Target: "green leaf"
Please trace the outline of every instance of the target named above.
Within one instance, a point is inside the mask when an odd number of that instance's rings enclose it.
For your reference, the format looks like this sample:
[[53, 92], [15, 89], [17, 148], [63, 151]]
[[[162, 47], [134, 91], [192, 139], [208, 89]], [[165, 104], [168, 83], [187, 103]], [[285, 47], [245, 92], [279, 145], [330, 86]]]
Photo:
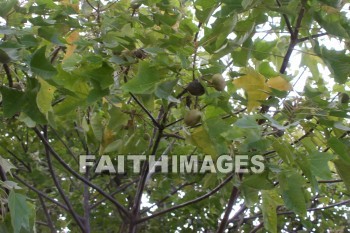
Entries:
[[343, 181], [348, 191], [350, 192], [350, 164], [346, 162], [341, 159], [338, 159], [333, 161], [337, 170], [337, 171], [339, 175]]
[[235, 122], [235, 125], [240, 128], [255, 129], [261, 128], [260, 127], [257, 123], [255, 117], [251, 116], [245, 116], [241, 118]]
[[268, 42], [263, 40], [257, 39], [258, 40], [254, 41], [254, 47], [253, 45], [252, 55], [258, 60], [263, 60], [269, 57], [271, 53], [271, 50], [276, 46], [277, 42], [277, 41]]
[[306, 214], [306, 201], [304, 195], [304, 187], [303, 189], [304, 180], [302, 176], [300, 175], [295, 171], [284, 171], [280, 173], [278, 177], [281, 190], [283, 199], [286, 206], [288, 208], [295, 212], [295, 213], [305, 217]]
[[339, 51], [327, 50], [327, 49], [323, 47], [319, 48], [317, 45], [315, 48], [315, 52], [319, 55], [320, 55], [323, 60], [330, 70], [331, 72], [334, 76], [335, 81], [341, 84], [345, 83], [348, 79], [350, 75], [350, 66], [347, 64], [350, 64], [350, 56], [344, 51]]
[[245, 185], [255, 189], [262, 190], [268, 190], [273, 188], [274, 187], [272, 183], [267, 179], [267, 176], [265, 176], [262, 174], [255, 174], [249, 176], [243, 180], [242, 185]]
[[12, 226], [14, 230], [14, 233], [21, 233], [19, 232], [23, 229], [30, 231], [29, 227], [30, 227], [29, 223], [30, 213], [31, 212], [26, 200], [26, 198], [23, 194], [16, 193], [12, 190], [10, 191], [9, 200], [9, 207], [11, 216], [11, 220]]
[[350, 163], [350, 158], [349, 149], [343, 142], [338, 139], [334, 137], [333, 137], [328, 140], [328, 143], [332, 150], [333, 150], [345, 161], [349, 163]]
[[315, 152], [309, 155], [308, 158], [308, 159], [310, 163], [312, 173], [316, 176], [320, 177], [322, 179], [331, 179], [331, 173], [329, 169], [328, 162], [330, 160], [334, 158], [334, 156], [327, 153], [317, 152]]
[[91, 117], [91, 126], [96, 139], [97, 139], [98, 142], [101, 142], [102, 140], [104, 127], [102, 123], [103, 119], [103, 118], [100, 114], [96, 113]]
[[194, 129], [191, 135], [191, 140], [195, 146], [196, 146], [202, 150], [205, 154], [210, 155], [217, 155], [215, 148], [211, 141], [207, 131], [204, 127], [198, 127]]
[[135, 94], [150, 94], [154, 92], [157, 84], [161, 79], [161, 74], [157, 68], [151, 66], [149, 62], [145, 61], [144, 61], [139, 64], [139, 66], [138, 71], [136, 77], [135, 77], [126, 83], [122, 88], [124, 91], [131, 92]]
[[45, 54], [46, 50], [46, 46], [43, 46], [34, 53], [31, 59], [30, 64], [31, 70], [35, 73], [41, 77], [46, 81], [52, 79], [57, 73], [56, 69], [52, 66], [50, 62], [46, 59]]
[[6, 17], [8, 14], [16, 4], [17, 2], [17, 0], [8, 0], [0, 2], [0, 17], [6, 18]]
[[18, 90], [13, 89], [2, 86], [0, 89], [1, 93], [2, 93], [3, 105], [4, 116], [8, 118], [11, 117], [17, 113], [20, 112], [23, 105], [24, 104], [23, 99], [24, 93]]
[[267, 191], [263, 190], [262, 193], [262, 211], [265, 229], [272, 233], [277, 233], [277, 214], [276, 210], [277, 206], [283, 204], [282, 200], [276, 192], [275, 190]]
[[4, 158], [0, 156], [0, 165], [5, 173], [11, 172], [11, 169], [16, 169], [16, 168], [9, 160], [5, 159]]
[[95, 82], [99, 84], [101, 89], [103, 90], [107, 88], [114, 83], [113, 75], [114, 69], [110, 66], [107, 63], [103, 62], [101, 67], [91, 70], [84, 71], [82, 75], [88, 77], [94, 81]]
[[272, 145], [274, 149], [282, 159], [285, 163], [289, 164], [293, 164], [293, 153], [294, 149], [293, 148], [290, 144], [286, 142], [281, 140], [282, 139], [275, 139]]
[[172, 102], [179, 102], [176, 98], [172, 96], [172, 93], [173, 89], [176, 85], [178, 81], [178, 79], [174, 79], [176, 80], [168, 80], [164, 81], [157, 85], [157, 87], [155, 91], [155, 95], [160, 98], [171, 101]]

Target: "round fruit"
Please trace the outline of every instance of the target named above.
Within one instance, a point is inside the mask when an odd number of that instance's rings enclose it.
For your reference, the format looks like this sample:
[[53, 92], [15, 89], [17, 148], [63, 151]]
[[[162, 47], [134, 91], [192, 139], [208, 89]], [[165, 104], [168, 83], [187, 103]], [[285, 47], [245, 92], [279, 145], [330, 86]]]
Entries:
[[193, 109], [189, 111], [185, 114], [184, 119], [184, 121], [187, 126], [194, 126], [200, 122], [201, 118], [201, 112], [199, 110]]
[[132, 1], [130, 5], [130, 6], [133, 10], [137, 10], [141, 5], [140, 1], [136, 0], [134, 1]]
[[144, 133], [143, 138], [145, 141], [149, 141], [150, 137], [151, 136], [147, 133]]
[[194, 80], [190, 83], [188, 84], [187, 88], [186, 88], [189, 93], [195, 96], [200, 96], [204, 94], [205, 92], [205, 90], [201, 83], [196, 79]]
[[348, 94], [346, 93], [341, 93], [340, 97], [340, 101], [342, 104], [346, 104], [349, 102], [349, 98], [350, 99]]
[[11, 59], [8, 55], [4, 50], [0, 49], [0, 63], [6, 64], [10, 62], [11, 60]]
[[226, 84], [225, 80], [221, 74], [214, 74], [212, 77], [211, 83], [214, 88], [218, 91], [223, 91], [225, 89], [226, 85]]

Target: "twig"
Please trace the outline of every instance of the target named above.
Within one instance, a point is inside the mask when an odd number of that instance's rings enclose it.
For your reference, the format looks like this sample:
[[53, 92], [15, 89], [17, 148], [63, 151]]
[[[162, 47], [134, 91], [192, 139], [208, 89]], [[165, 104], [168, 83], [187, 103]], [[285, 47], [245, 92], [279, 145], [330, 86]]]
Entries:
[[175, 189], [163, 198], [152, 205], [141, 211], [141, 214], [145, 213], [155, 206], [158, 206], [169, 198], [175, 194], [180, 190], [187, 186], [192, 185], [196, 182], [186, 183], [188, 182], [186, 182]]
[[194, 204], [203, 200], [213, 195], [226, 185], [233, 177], [234, 175], [232, 174], [225, 179], [225, 180], [212, 190], [209, 192], [197, 198], [186, 202], [158, 212], [153, 214], [153, 215], [139, 219], [137, 222], [138, 224], [149, 220], [159, 216], [175, 210], [181, 208]]
[[3, 67], [5, 71], [6, 75], [9, 85], [9, 87], [11, 87], [12, 89], [13, 85], [13, 81], [10, 69], [8, 65], [9, 64], [4, 63], [6, 64], [3, 64]]
[[[138, 178], [134, 180], [129, 183], [125, 184], [120, 187], [115, 191], [110, 194], [112, 196], [113, 196], [123, 191], [132, 185], [139, 180]], [[95, 208], [106, 200], [106, 198], [104, 198], [99, 201], [98, 201], [92, 205], [90, 207], [91, 210]]]
[[225, 210], [224, 216], [219, 226], [219, 230], [218, 228], [217, 233], [223, 233], [225, 231], [228, 221], [229, 216], [232, 210], [233, 206], [235, 203], [239, 195], [239, 190], [235, 185], [232, 189], [231, 195], [229, 201], [227, 205], [226, 212]]
[[154, 125], [159, 129], [161, 128], [161, 126], [152, 115], [142, 103], [137, 99], [135, 95], [130, 92], [130, 94], [135, 101], [143, 110], [149, 117]]
[[[47, 161], [49, 171], [51, 175], [55, 185], [58, 191], [66, 205], [70, 213], [77, 224], [82, 231], [83, 233], [85, 229], [85, 228], [81, 220], [81, 218], [75, 211], [68, 198], [65, 194], [64, 190], [63, 190], [59, 181], [54, 171], [54, 170], [50, 154], [50, 151], [47, 145], [45, 145], [45, 153]], [[48, 136], [47, 135], [47, 126], [44, 126], [44, 133], [43, 137], [47, 140]]]
[[47, 220], [47, 225], [51, 232], [52, 233], [56, 233], [53, 223], [48, 210], [44, 201], [41, 195], [38, 194], [38, 197], [44, 212], [45, 216]]
[[[89, 233], [91, 232], [90, 225], [90, 211], [91, 209], [89, 205], [89, 200], [90, 196], [89, 187], [87, 184], [84, 184], [83, 199], [84, 218], [84, 221], [85, 233]], [[89, 167], [86, 168], [85, 177], [88, 181], [89, 179]]]
[[196, 64], [197, 55], [198, 47], [197, 42], [200, 29], [202, 25], [202, 22], [199, 22], [197, 28], [198, 26], [198, 30], [195, 35], [194, 38], [193, 42], [194, 46], [194, 50], [193, 61], [192, 67], [193, 71], [192, 72], [193, 76], [193, 80], [195, 80], [195, 76]]
[[297, 43], [300, 43], [306, 41], [310, 39], [313, 39], [327, 35], [329, 34], [327, 33], [319, 33], [321, 34], [310, 35], [312, 36], [305, 37], [298, 39], [297, 38]]
[[[136, 230], [136, 228], [138, 220], [140, 208], [142, 194], [146, 183], [149, 168], [149, 164], [148, 161], [145, 161], [142, 168], [140, 179], [134, 200], [134, 204], [132, 210], [132, 217], [129, 230], [129, 233], [134, 233]], [[159, 144], [161, 140], [163, 132], [163, 128], [160, 128], [156, 137], [152, 150], [151, 155], [155, 155], [155, 154], [158, 149]]]
[[37, 128], [33, 128], [33, 129], [42, 142], [43, 144], [47, 146], [50, 152], [58, 161], [62, 166], [74, 176], [97, 191], [102, 195], [108, 199], [110, 201], [118, 208], [127, 216], [129, 216], [129, 214], [125, 207], [123, 206], [116, 200], [111, 196], [96, 185], [92, 183], [79, 174], [66, 163], [57, 153], [52, 147], [51, 145], [40, 132]]
[[63, 209], [68, 212], [69, 211], [67, 207], [63, 204], [55, 200], [47, 195], [41, 191], [30, 185], [20, 178], [19, 177], [19, 176], [13, 173], [12, 176], [28, 188], [39, 195], [55, 204]]
[[[322, 207], [308, 208], [307, 211], [308, 212], [323, 210], [339, 206], [346, 205], [350, 203], [350, 199], [348, 200], [342, 201], [337, 203], [331, 204], [327, 206]], [[256, 214], [256, 215], [249, 217], [244, 218], [244, 221], [250, 220], [262, 217], [262, 214]], [[277, 215], [287, 215], [296, 214], [292, 211], [286, 211], [282, 212], [277, 212]]]
[[[282, 15], [284, 19], [288, 30], [292, 37], [293, 33], [293, 29], [289, 20], [288, 16], [286, 14], [282, 14]], [[276, 0], [278, 6], [280, 7], [282, 6], [280, 2], [278, 1], [280, 0]]]

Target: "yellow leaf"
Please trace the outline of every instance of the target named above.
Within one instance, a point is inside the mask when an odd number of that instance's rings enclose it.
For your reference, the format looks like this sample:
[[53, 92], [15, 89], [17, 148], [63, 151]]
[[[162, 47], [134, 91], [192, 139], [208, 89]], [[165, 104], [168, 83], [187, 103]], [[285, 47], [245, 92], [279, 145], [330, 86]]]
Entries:
[[262, 75], [258, 73], [253, 70], [247, 70], [246, 75], [240, 77], [240, 78], [236, 79], [233, 81], [234, 85], [238, 88], [242, 88], [247, 94], [247, 101], [248, 99], [247, 110], [251, 111], [255, 108], [261, 105], [261, 101], [265, 101], [268, 96], [269, 89], [265, 82], [265, 77]]
[[46, 117], [48, 116], [48, 112], [51, 111], [52, 111], [52, 102], [54, 98], [54, 93], [56, 89], [55, 87], [51, 85], [41, 78], [38, 78], [38, 80], [40, 84], [40, 89], [37, 95], [36, 101], [39, 109]]
[[70, 57], [74, 52], [77, 46], [73, 43], [79, 39], [79, 32], [76, 30], [74, 30], [67, 38], [66, 40], [68, 43], [65, 56], [64, 56], [63, 60], [64, 60]]
[[271, 78], [267, 81], [267, 85], [272, 88], [282, 91], [287, 91], [291, 89], [291, 86], [288, 81], [287, 81], [283, 78], [280, 76], [276, 76], [278, 77]]

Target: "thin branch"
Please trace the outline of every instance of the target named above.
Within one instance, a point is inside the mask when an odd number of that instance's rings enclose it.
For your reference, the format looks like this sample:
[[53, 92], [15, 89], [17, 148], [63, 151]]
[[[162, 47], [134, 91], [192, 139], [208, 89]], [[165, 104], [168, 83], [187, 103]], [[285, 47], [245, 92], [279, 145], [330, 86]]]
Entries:
[[7, 63], [5, 63], [4, 62], [3, 67], [5, 71], [6, 75], [9, 85], [9, 87], [11, 87], [12, 89], [13, 85], [13, 81], [10, 69]]
[[57, 132], [56, 130], [51, 127], [50, 126], [50, 130], [55, 134], [56, 138], [58, 138], [58, 140], [62, 143], [69, 153], [70, 154], [71, 154], [73, 158], [77, 163], [78, 165], [79, 163], [79, 162], [76, 155], [75, 154], [71, 149], [63, 140]]
[[[50, 154], [50, 151], [47, 145], [45, 145], [45, 153], [47, 161], [49, 171], [51, 175], [55, 185], [58, 191], [65, 203], [70, 213], [80, 229], [81, 229], [83, 233], [85, 229], [83, 223], [81, 222], [81, 218], [75, 211], [68, 198], [65, 194], [64, 190], [63, 190], [59, 181], [54, 171], [54, 170]], [[48, 127], [44, 126], [44, 135], [43, 135], [47, 141], [47, 128]]]
[[30, 172], [31, 170], [30, 166], [27, 164], [21, 159], [16, 156], [17, 155], [13, 153], [13, 152], [6, 148], [1, 145], [0, 146], [4, 149], [12, 156], [20, 163]]
[[257, 232], [264, 227], [264, 222], [262, 222], [260, 223], [252, 229], [249, 233], [256, 233]]
[[157, 121], [147, 109], [136, 97], [135, 95], [130, 92], [130, 94], [135, 101], [143, 110], [149, 117], [154, 125], [159, 129], [161, 128], [161, 126]]
[[53, 52], [52, 51], [50, 62], [51, 64], [54, 63], [54, 62], [57, 58], [59, 52], [62, 48], [63, 47], [59, 46], [58, 47], [57, 46]]
[[[282, 14], [282, 15], [284, 19], [288, 30], [291, 35], [292, 37], [293, 35], [293, 29], [289, 20], [288, 16], [286, 14]], [[282, 6], [279, 0], [276, 0], [278, 6], [281, 7], [282, 7]]]
[[[350, 199], [348, 200], [347, 200], [332, 204], [322, 207], [309, 208], [308, 207], [307, 212], [318, 211], [333, 208], [339, 206], [341, 206], [346, 205], [350, 203]], [[250, 220], [262, 217], [262, 216], [261, 212], [260, 214], [256, 214], [256, 215], [244, 218], [244, 221]], [[286, 211], [282, 212], [277, 212], [277, 215], [291, 215], [296, 214], [292, 211]]]
[[340, 183], [344, 181], [341, 179], [337, 179], [335, 180], [320, 180], [316, 182], [320, 183], [324, 183], [328, 184], [335, 183]]
[[44, 214], [47, 220], [47, 225], [51, 232], [52, 233], [56, 233], [55, 228], [53, 224], [52, 220], [50, 216], [50, 214], [43, 199], [41, 195], [38, 194], [38, 197], [40, 202], [43, 209]]
[[[89, 187], [87, 184], [84, 184], [83, 199], [84, 217], [84, 221], [85, 233], [89, 233], [91, 232], [90, 225], [90, 211], [91, 209], [89, 205], [89, 200], [90, 196]], [[86, 168], [85, 177], [88, 181], [89, 179], [89, 167]]]
[[141, 214], [145, 213], [151, 209], [152, 208], [156, 206], [158, 206], [162, 203], [164, 202], [179, 191], [185, 187], [191, 185], [193, 185], [195, 182], [188, 183], [186, 182], [175, 189], [163, 198], [155, 203], [149, 207], [141, 211]]
[[186, 206], [194, 204], [203, 200], [213, 195], [219, 191], [222, 188], [233, 178], [234, 174], [232, 174], [225, 179], [225, 180], [212, 190], [209, 192], [197, 198], [186, 202], [158, 212], [153, 214], [153, 215], [139, 219], [137, 222], [138, 224], [149, 220], [159, 216], [173, 211], [180, 208], [186, 207]]
[[56, 205], [60, 207], [66, 211], [68, 212], [69, 211], [67, 207], [63, 204], [57, 201], [50, 197], [46, 194], [39, 190], [27, 183], [23, 180], [17, 175], [13, 173], [12, 176], [20, 182], [25, 186], [37, 194], [50, 201]]
[[[123, 191], [132, 185], [139, 180], [138, 178], [128, 183], [123, 185], [120, 187], [115, 191], [110, 194], [112, 196], [113, 196]], [[94, 209], [95, 208], [99, 205], [105, 201], [106, 201], [106, 198], [104, 198], [99, 201], [98, 201], [92, 205], [91, 204], [90, 209]]]
[[231, 195], [223, 218], [219, 226], [219, 230], [218, 228], [217, 233], [223, 233], [225, 231], [228, 221], [229, 216], [232, 210], [233, 206], [235, 203], [239, 195], [239, 190], [235, 185], [232, 189]]
[[181, 140], [185, 140], [185, 138], [177, 134], [168, 134], [170, 133], [166, 134], [164, 132], [163, 137], [169, 137], [167, 138], [171, 137], [176, 138]]
[[242, 214], [247, 208], [248, 207], [244, 204], [242, 204], [240, 209], [234, 214], [235, 215], [231, 217], [228, 221], [228, 223], [230, 223], [236, 220], [238, 216]]
[[57, 153], [52, 147], [51, 145], [40, 132], [37, 128], [33, 128], [33, 129], [42, 142], [43, 144], [47, 146], [50, 152], [58, 161], [62, 166], [74, 176], [100, 193], [110, 201], [118, 208], [127, 216], [129, 216], [129, 214], [125, 207], [120, 204], [120, 203], [107, 193], [99, 187], [96, 185], [92, 183], [84, 177], [79, 174], [66, 163]]
[[318, 38], [329, 34], [327, 33], [319, 33], [321, 34], [317, 34], [305, 37], [298, 39], [297, 38], [297, 43], [299, 43], [312, 39]]
[[[142, 194], [146, 183], [149, 168], [149, 164], [148, 161], [145, 161], [142, 168], [140, 179], [135, 196], [134, 200], [134, 204], [133, 206], [131, 224], [130, 223], [129, 233], [134, 233], [136, 230], [136, 228], [138, 220], [140, 208]], [[151, 155], [155, 155], [155, 154], [158, 149], [159, 144], [161, 140], [163, 132], [163, 128], [159, 128], [159, 130], [154, 143], [152, 150]], [[159, 116], [161, 115], [160, 113]]]
[[199, 22], [197, 28], [198, 26], [198, 30], [195, 35], [194, 38], [193, 42], [194, 46], [194, 47], [193, 63], [192, 66], [193, 80], [195, 80], [195, 76], [196, 64], [197, 56], [198, 46], [197, 42], [201, 26], [202, 26], [202, 22]]
[[97, 8], [96, 8], [91, 4], [89, 0], [86, 0], [86, 2], [93, 10], [97, 11]]

